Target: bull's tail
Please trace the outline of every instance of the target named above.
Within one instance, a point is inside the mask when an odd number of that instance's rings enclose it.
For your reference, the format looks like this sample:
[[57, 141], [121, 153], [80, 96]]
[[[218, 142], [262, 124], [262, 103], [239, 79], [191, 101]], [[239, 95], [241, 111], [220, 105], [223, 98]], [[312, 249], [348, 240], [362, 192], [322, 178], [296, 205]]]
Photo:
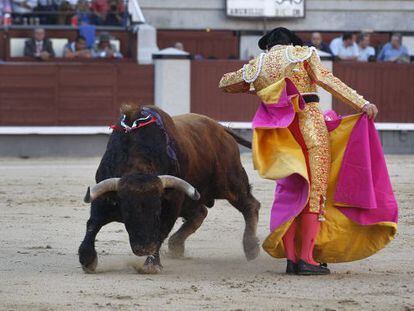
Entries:
[[225, 127], [226, 132], [230, 135], [235, 139], [237, 143], [247, 148], [252, 149], [252, 143], [234, 132], [231, 128]]

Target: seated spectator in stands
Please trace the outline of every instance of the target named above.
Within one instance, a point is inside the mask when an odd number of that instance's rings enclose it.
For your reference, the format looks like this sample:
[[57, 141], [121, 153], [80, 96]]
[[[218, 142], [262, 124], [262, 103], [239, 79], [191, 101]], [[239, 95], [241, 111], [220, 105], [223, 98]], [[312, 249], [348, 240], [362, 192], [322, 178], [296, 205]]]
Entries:
[[115, 46], [110, 43], [110, 39], [111, 39], [110, 35], [108, 33], [104, 33], [100, 35], [98, 45], [97, 43], [91, 55], [95, 58], [121, 58], [123, 57], [121, 53], [120, 52], [116, 50]]
[[96, 15], [93, 14], [90, 9], [89, 4], [86, 0], [79, 0], [76, 7], [76, 14], [72, 17], [72, 21], [71, 22], [72, 26], [90, 25], [94, 25], [99, 23], [96, 19]]
[[85, 59], [93, 57], [91, 52], [87, 47], [85, 38], [81, 36], [78, 36], [75, 41], [67, 44], [64, 49], [63, 56], [64, 58], [71, 59]]
[[91, 5], [91, 9], [95, 16], [96, 20], [96, 24], [99, 25], [103, 24], [104, 21], [109, 10], [109, 7], [108, 0], [92, 0]]
[[31, 57], [40, 60], [47, 60], [54, 57], [55, 55], [51, 41], [45, 38], [45, 30], [42, 28], [36, 28], [34, 31], [34, 38], [30, 39], [25, 42], [24, 53], [24, 57]]
[[107, 13], [104, 21], [104, 25], [109, 26], [119, 26], [123, 24], [124, 16], [123, 12], [120, 12], [115, 4], [111, 4], [108, 13]]
[[381, 50], [378, 56], [378, 61], [395, 62], [409, 62], [410, 58], [408, 50], [405, 46], [402, 45], [402, 39], [401, 34], [396, 33], [392, 35], [390, 42], [384, 45], [384, 46]]
[[369, 46], [370, 42], [370, 35], [368, 34], [363, 34], [363, 33], [358, 36], [357, 42], [359, 51], [358, 60], [358, 61], [362, 62], [375, 61], [375, 50], [373, 47]]
[[36, 6], [37, 6], [38, 2], [37, 0], [12, 0], [13, 24], [29, 24], [30, 20], [33, 16], [33, 11]]
[[40, 24], [52, 25], [57, 23], [57, 18], [58, 6], [55, 0], [38, 0], [38, 4], [34, 11], [39, 19]]
[[356, 38], [356, 34], [347, 32], [349, 33], [344, 33], [343, 35], [332, 40], [329, 46], [331, 51], [332, 55], [337, 56], [338, 56], [339, 50], [340, 48], [343, 44], [343, 37], [346, 36], [348, 37], [350, 35], [352, 38], [353, 43], [355, 47], [355, 49], [357, 49]]
[[109, 10], [106, 16], [104, 21], [104, 25], [113, 26], [120, 26], [124, 25], [125, 19], [125, 8], [124, 1], [122, 0], [108, 0]]
[[62, 0], [64, 1], [60, 1], [59, 11], [58, 20], [58, 24], [61, 25], [71, 25], [71, 21], [73, 17], [76, 13], [76, 8], [78, 0]]
[[12, 11], [11, 6], [11, 4], [9, 0], [0, 0], [0, 25], [7, 25], [9, 22], [10, 15]]
[[337, 56], [342, 60], [357, 60], [359, 54], [358, 47], [355, 43], [353, 39], [353, 35], [348, 33], [349, 34], [344, 34], [342, 37], [342, 43], [339, 47]]
[[174, 44], [174, 48], [181, 51], [184, 51], [184, 47], [183, 43], [179, 42], [177, 42]]
[[323, 40], [322, 36], [320, 32], [313, 32], [311, 36], [311, 41], [306, 44], [309, 46], [314, 46], [316, 49], [332, 55], [332, 53], [328, 44], [324, 43]]

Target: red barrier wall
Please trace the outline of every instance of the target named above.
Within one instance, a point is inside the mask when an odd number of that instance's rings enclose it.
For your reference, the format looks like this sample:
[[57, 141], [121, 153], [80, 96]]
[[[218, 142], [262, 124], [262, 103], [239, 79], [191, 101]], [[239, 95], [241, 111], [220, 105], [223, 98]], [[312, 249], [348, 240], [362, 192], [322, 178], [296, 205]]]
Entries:
[[[414, 123], [414, 90], [413, 86], [414, 72], [414, 64], [371, 63], [334, 62], [333, 71], [336, 76], [355, 89], [368, 100], [378, 106], [380, 112], [377, 119], [378, 122], [391, 122]], [[354, 111], [338, 100], [334, 100], [333, 106], [336, 111], [343, 114], [351, 113]]]
[[42, 125], [109, 125], [116, 121], [119, 115], [119, 107], [122, 103], [129, 102], [137, 104], [152, 104], [154, 91], [153, 80], [153, 65], [137, 65], [132, 63], [13, 63], [0, 64], [0, 125], [22, 125], [27, 126]]
[[219, 121], [251, 121], [258, 105], [258, 100], [256, 96], [243, 94], [231, 94], [225, 93], [218, 89], [220, 79], [224, 73], [236, 70], [242, 67], [245, 62], [238, 61], [214, 60], [216, 61], [193, 61], [191, 65], [191, 111], [197, 113], [207, 115]]

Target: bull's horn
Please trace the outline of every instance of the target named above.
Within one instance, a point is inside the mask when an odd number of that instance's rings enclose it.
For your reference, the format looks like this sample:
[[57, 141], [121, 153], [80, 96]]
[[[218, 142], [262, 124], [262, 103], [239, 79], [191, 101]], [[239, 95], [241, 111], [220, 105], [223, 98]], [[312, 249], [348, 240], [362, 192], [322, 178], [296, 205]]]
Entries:
[[121, 178], [110, 178], [102, 181], [97, 184], [91, 188], [89, 186], [87, 192], [84, 198], [84, 202], [86, 203], [90, 203], [96, 199], [98, 197], [108, 192], [115, 191], [117, 192], [120, 179]]
[[177, 177], [169, 175], [160, 175], [162, 176], [158, 176], [161, 181], [164, 188], [173, 188], [182, 191], [193, 200], [199, 200], [200, 198], [200, 194], [192, 185], [185, 181]]

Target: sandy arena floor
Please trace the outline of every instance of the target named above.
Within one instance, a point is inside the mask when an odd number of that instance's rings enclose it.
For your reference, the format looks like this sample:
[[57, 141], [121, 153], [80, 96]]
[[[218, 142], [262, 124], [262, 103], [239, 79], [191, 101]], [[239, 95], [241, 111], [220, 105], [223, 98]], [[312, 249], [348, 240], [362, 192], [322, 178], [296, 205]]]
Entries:
[[[188, 240], [185, 260], [170, 259], [163, 248], [164, 272], [158, 275], [138, 275], [133, 267], [143, 263], [143, 259], [132, 255], [123, 225], [113, 223], [103, 228], [96, 243], [99, 259], [97, 274], [84, 274], [78, 262], [77, 249], [84, 235], [89, 209], [82, 201], [86, 186], [93, 183], [93, 178], [99, 159], [0, 159], [0, 310], [93, 310], [97, 309], [130, 310], [196, 310], [200, 309], [229, 310], [414, 310], [414, 156], [388, 156], [388, 162], [393, 184], [400, 206], [400, 224], [398, 237], [385, 249], [371, 258], [354, 263], [330, 265], [334, 273], [326, 277], [298, 277], [284, 275], [285, 261], [273, 259], [263, 252], [254, 262], [246, 262], [241, 245], [241, 239], [244, 222], [241, 215], [225, 201], [217, 202], [199, 231]], [[252, 168], [250, 155], [242, 155], [243, 161], [254, 187], [254, 194], [262, 204], [260, 216], [259, 237], [263, 240], [267, 234], [273, 183], [259, 178]]]

